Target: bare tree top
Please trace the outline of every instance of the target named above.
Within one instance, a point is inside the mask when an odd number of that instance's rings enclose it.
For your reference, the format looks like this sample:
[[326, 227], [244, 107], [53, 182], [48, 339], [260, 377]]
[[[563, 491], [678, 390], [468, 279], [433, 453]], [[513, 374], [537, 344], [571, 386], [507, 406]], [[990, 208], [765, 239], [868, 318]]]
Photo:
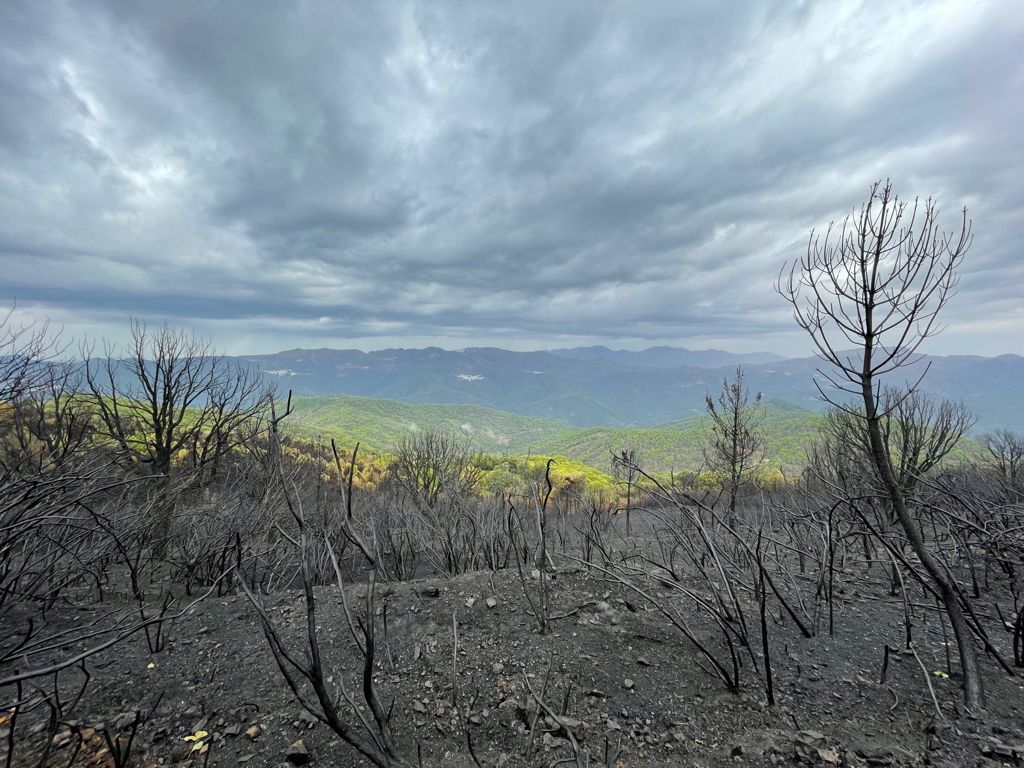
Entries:
[[[936, 316], [955, 291], [958, 280], [957, 270], [972, 241], [971, 223], [964, 208], [959, 225], [948, 233], [939, 227], [937, 206], [931, 198], [905, 203], [894, 192], [890, 181], [873, 183], [867, 201], [838, 224], [830, 223], [823, 234], [812, 230], [804, 257], [784, 265], [775, 287], [793, 306], [796, 321], [812, 338], [819, 353], [835, 370], [819, 372], [837, 389], [859, 395], [865, 380], [873, 380], [921, 360], [918, 349], [927, 338], [939, 332]], [[822, 397], [837, 404], [824, 390]], [[856, 352], [846, 351], [847, 345], [854, 347]]]

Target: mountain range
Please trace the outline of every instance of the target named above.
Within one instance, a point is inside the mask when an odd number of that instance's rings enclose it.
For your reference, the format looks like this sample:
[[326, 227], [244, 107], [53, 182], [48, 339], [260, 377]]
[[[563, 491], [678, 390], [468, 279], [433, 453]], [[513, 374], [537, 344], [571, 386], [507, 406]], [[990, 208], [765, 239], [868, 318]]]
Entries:
[[[497, 348], [471, 348], [453, 351], [432, 347], [423, 349], [391, 349], [368, 352], [330, 349], [295, 349], [271, 354], [231, 358], [238, 363], [258, 367], [283, 390], [292, 390], [296, 396], [352, 395], [418, 404], [455, 404], [480, 406], [583, 428], [648, 427], [691, 418], [703, 413], [705, 393], [716, 393], [741, 364], [752, 392], [761, 392], [769, 400], [791, 403], [814, 412], [825, 408], [815, 381], [827, 390], [828, 384], [818, 371], [822, 361], [814, 357], [785, 359], [771, 354], [742, 355], [715, 350], [695, 351], [670, 347], [654, 347], [638, 352], [591, 347], [517, 353]], [[1002, 427], [1019, 430], [1024, 423], [1024, 398], [1020, 394], [1024, 376], [1024, 357], [1009, 354], [991, 358], [978, 356], [924, 356], [914, 365], [902, 371], [892, 383], [913, 382], [928, 369], [920, 388], [932, 397], [962, 400], [977, 418], [975, 433]], [[839, 400], [848, 401], [851, 396], [838, 393]]]

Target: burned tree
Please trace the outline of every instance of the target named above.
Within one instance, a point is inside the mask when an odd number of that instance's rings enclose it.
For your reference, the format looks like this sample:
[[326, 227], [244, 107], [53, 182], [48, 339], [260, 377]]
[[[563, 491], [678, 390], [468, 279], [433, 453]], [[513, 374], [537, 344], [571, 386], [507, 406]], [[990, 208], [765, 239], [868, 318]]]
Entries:
[[[971, 243], [971, 226], [964, 208], [958, 228], [948, 233], [939, 229], [937, 208], [931, 199], [911, 204], [900, 201], [889, 182], [873, 184], [867, 202], [838, 227], [830, 224], [823, 237], [812, 231], [805, 256], [784, 268], [777, 289], [792, 304], [797, 324], [809, 334], [826, 365], [818, 371], [832, 387], [816, 384], [824, 400], [862, 420], [869, 441], [871, 461], [886, 499], [925, 572], [926, 578], [941, 600], [957, 640], [963, 676], [964, 703], [970, 711], [984, 708], [984, 691], [972, 634], [961, 601], [963, 596], [946, 563], [929, 548], [921, 525], [911, 508], [883, 430], [884, 419], [899, 403], [882, 404], [882, 378], [916, 365], [922, 357], [917, 353], [924, 340], [938, 332], [937, 317], [956, 289], [958, 268]], [[863, 411], [846, 408], [836, 391], [856, 395], [863, 404]], [[915, 390], [927, 371], [926, 367], [903, 390], [905, 397]]]
[[756, 469], [764, 455], [763, 413], [762, 396], [759, 392], [751, 399], [749, 391], [745, 384], [742, 368], [737, 367], [734, 381], [723, 380], [722, 389], [716, 401], [709, 393], [705, 397], [707, 413], [710, 419], [705, 459], [711, 468], [724, 474], [730, 521], [735, 515], [737, 499], [741, 488]]
[[430, 508], [436, 508], [443, 496], [465, 496], [471, 494], [479, 482], [481, 473], [477, 465], [477, 457], [465, 442], [451, 434], [431, 430], [424, 432], [418, 432], [403, 440], [396, 447], [389, 474], [395, 483]]
[[983, 436], [980, 441], [988, 454], [988, 461], [1001, 477], [1012, 485], [1016, 484], [1024, 472], [1024, 435], [1013, 432], [1007, 429], [999, 429], [994, 432]]
[[20, 400], [38, 384], [45, 373], [46, 363], [57, 354], [57, 340], [50, 335], [47, 324], [16, 324], [13, 307], [0, 316], [0, 405], [8, 405]]
[[631, 533], [631, 512], [633, 505], [633, 492], [640, 477], [640, 472], [637, 468], [642, 462], [639, 449], [634, 446], [630, 446], [617, 453], [613, 452], [611, 465], [613, 475], [619, 483], [625, 486], [626, 493], [625, 512], [627, 534]]
[[62, 362], [47, 362], [35, 377], [34, 385], [17, 400], [7, 404], [5, 416], [0, 430], [5, 444], [0, 451], [0, 466], [36, 473], [50, 472], [89, 451], [93, 428], [91, 410], [80, 396], [81, 377], [78, 365]]
[[[973, 416], [962, 403], [945, 400], [939, 401], [932, 400], [918, 390], [902, 391], [894, 387], [884, 387], [879, 398], [879, 420], [884, 444], [890, 456], [897, 481], [906, 495], [912, 493], [925, 475], [937, 467], [956, 447], [969, 431], [974, 422]], [[875, 474], [869, 434], [862, 407], [854, 403], [840, 408], [833, 407], [826, 415], [821, 435], [845, 466], [839, 471]]]
[[91, 405], [97, 414], [99, 435], [114, 444], [123, 458], [134, 464], [148, 465], [155, 475], [169, 476], [176, 457], [185, 453], [198, 470], [213, 466], [236, 445], [244, 425], [265, 415], [273, 393], [252, 370], [229, 364], [216, 354], [211, 343], [189, 333], [164, 325], [154, 331], [139, 321], [133, 321], [127, 357], [118, 359], [108, 345], [102, 358], [93, 358], [90, 350], [84, 350], [86, 387]]
[[133, 320], [127, 357], [117, 358], [111, 345], [105, 345], [103, 358], [93, 359], [90, 348], [83, 349], [86, 400], [94, 415], [96, 436], [111, 447], [119, 460], [129, 467], [144, 467], [161, 485], [162, 504], [155, 512], [150, 544], [159, 556], [166, 554], [177, 502], [177, 491], [171, 484], [173, 467], [193, 467], [179, 490], [199, 485], [211, 476], [221, 460], [243, 440], [253, 422], [262, 421], [273, 399], [273, 390], [265, 386], [257, 373], [229, 363], [215, 354], [211, 343], [191, 333], [170, 328], [166, 324], [153, 331], [140, 321]]

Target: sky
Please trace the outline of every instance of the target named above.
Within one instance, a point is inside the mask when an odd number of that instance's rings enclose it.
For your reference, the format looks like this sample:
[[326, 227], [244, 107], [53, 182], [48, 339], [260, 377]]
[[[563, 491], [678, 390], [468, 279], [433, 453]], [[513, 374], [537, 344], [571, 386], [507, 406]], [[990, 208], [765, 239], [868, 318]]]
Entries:
[[933, 196], [949, 228], [966, 205], [976, 232], [956, 297], [943, 313], [946, 330], [924, 349], [937, 354], [1024, 354], [1024, 7], [1018, 2], [536, 2], [170, 2], [10, 0], [0, 10], [0, 306], [16, 302], [19, 321], [45, 318], [72, 337], [125, 339], [131, 316], [196, 330], [229, 354], [265, 353], [295, 347], [497, 346], [523, 350], [595, 343], [633, 349], [662, 344], [803, 355], [812, 349], [772, 286], [784, 261], [803, 255], [810, 230], [842, 217], [863, 201], [873, 180], [889, 177], [903, 198]]

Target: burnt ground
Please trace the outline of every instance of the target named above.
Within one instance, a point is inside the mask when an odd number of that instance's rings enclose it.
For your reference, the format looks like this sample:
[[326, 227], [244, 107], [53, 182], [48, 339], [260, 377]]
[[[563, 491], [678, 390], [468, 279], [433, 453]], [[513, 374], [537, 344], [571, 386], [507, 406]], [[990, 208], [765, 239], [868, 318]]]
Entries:
[[[746, 660], [742, 693], [734, 695], [697, 666], [698, 655], [678, 631], [642, 600], [592, 571], [568, 569], [552, 584], [553, 612], [581, 610], [555, 623], [549, 635], [539, 636], [515, 571], [470, 573], [453, 579], [434, 578], [378, 586], [378, 607], [387, 602], [388, 640], [380, 643], [378, 683], [386, 700], [395, 698], [393, 728], [402, 747], [415, 756], [417, 742], [426, 766], [471, 766], [466, 733], [482, 766], [551, 765], [571, 754], [568, 743], [543, 716], [531, 737], [536, 708], [524, 685], [524, 674], [538, 691], [548, 676], [546, 700], [565, 714], [595, 766], [606, 764], [606, 743], [616, 766], [819, 765], [1024, 765], [1024, 678], [1011, 679], [985, 659], [989, 711], [976, 720], [961, 714], [955, 652], [951, 676], [945, 677], [947, 651], [937, 614], [917, 613], [914, 641], [944, 713], [938, 718], [921, 667], [911, 653], [894, 654], [885, 684], [878, 683], [884, 645], [902, 646], [902, 599], [848, 588], [837, 606], [834, 635], [804, 639], [789, 620], [770, 624], [777, 704], [768, 708], [760, 676]], [[73, 715], [87, 742], [77, 765], [111, 765], [99, 735], [124, 732], [136, 708], [148, 708], [160, 693], [164, 696], [136, 739], [134, 765], [280, 766], [293, 744], [301, 739], [311, 766], [352, 766], [369, 764], [300, 709], [279, 675], [254, 612], [243, 595], [207, 599], [170, 627], [166, 649], [150, 654], [142, 635], [134, 637], [91, 662], [92, 685]], [[320, 632], [328, 674], [354, 681], [359, 670], [335, 589], [317, 588]], [[304, 629], [305, 612], [299, 591], [271, 597], [271, 615], [297, 643]], [[46, 735], [38, 722], [35, 740], [23, 737], [12, 765], [34, 765], [27, 751]], [[60, 733], [52, 765], [66, 765], [75, 737]], [[457, 698], [462, 714], [453, 709], [453, 614], [457, 623]], [[91, 614], [68, 611], [61, 621], [82, 624]], [[702, 636], [715, 640], [707, 624], [688, 611]], [[185, 738], [206, 730], [200, 750]]]

